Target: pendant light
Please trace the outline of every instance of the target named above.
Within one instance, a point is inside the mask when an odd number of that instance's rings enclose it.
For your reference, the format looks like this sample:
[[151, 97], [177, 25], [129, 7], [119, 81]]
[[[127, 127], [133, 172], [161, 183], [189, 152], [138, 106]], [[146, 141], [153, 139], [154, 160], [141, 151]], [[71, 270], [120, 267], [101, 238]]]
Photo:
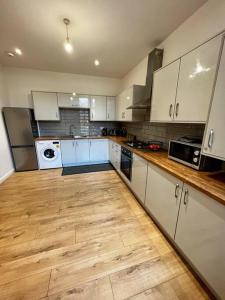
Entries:
[[66, 52], [71, 53], [73, 51], [73, 47], [70, 41], [68, 33], [68, 27], [70, 24], [70, 20], [68, 18], [64, 18], [63, 21], [66, 26], [66, 40], [64, 44], [64, 49], [65, 47]]

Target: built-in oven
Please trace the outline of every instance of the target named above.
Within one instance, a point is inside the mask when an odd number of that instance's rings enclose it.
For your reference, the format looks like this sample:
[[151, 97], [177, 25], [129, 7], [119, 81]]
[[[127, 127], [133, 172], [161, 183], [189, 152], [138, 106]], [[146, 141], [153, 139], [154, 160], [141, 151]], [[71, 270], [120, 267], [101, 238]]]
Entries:
[[120, 169], [122, 173], [126, 176], [129, 181], [131, 181], [132, 173], [132, 167], [133, 153], [131, 151], [124, 147], [121, 147], [121, 160]]

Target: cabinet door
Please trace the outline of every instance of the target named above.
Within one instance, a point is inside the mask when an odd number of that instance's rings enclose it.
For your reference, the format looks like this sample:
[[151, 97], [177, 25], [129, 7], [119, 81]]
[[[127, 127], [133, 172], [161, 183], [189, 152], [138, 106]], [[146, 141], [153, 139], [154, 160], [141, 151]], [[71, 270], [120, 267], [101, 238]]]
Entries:
[[43, 92], [32, 92], [33, 101], [34, 107], [35, 118], [36, 120], [45, 121], [58, 121], [60, 120], [58, 104], [57, 93]]
[[61, 147], [62, 164], [63, 166], [67, 166], [74, 165], [76, 163], [75, 146], [75, 141], [73, 140], [62, 140], [60, 141]]
[[140, 201], [144, 204], [145, 198], [146, 185], [147, 177], [147, 163], [145, 160], [134, 154], [133, 157], [132, 173], [131, 188], [135, 194], [136, 194]]
[[105, 162], [109, 160], [108, 147], [108, 140], [104, 139], [93, 139], [91, 140], [90, 141], [90, 161], [93, 162]]
[[225, 206], [208, 197], [204, 194], [185, 184], [184, 186], [179, 215], [176, 233], [175, 240], [178, 245], [187, 257], [197, 269], [210, 286], [217, 292], [221, 299], [225, 299], [225, 286], [224, 282], [225, 266]]
[[121, 146], [115, 143], [115, 153], [114, 160], [115, 164], [114, 168], [115, 167], [117, 171], [120, 171], [120, 167], [121, 155]]
[[89, 156], [90, 154], [90, 147], [89, 140], [85, 139], [81, 140], [77, 140], [75, 141], [76, 157], [76, 163], [82, 163], [89, 162], [90, 158]]
[[215, 79], [221, 44], [222, 37], [218, 36], [182, 57], [181, 61], [178, 85], [176, 101], [176, 106], [174, 116], [175, 121], [186, 122], [198, 122], [202, 123], [206, 122], [208, 112]]
[[168, 122], [172, 121], [173, 117], [173, 113], [175, 102], [178, 77], [179, 70], [180, 60], [174, 62], [154, 73], [153, 87], [152, 102], [150, 122]]
[[122, 103], [122, 99], [121, 95], [118, 95], [116, 98], [116, 120], [118, 121], [122, 121], [123, 119], [123, 112]]
[[116, 116], [116, 101], [115, 97], [107, 97], [107, 120], [110, 121], [115, 120]]
[[97, 121], [106, 120], [106, 119], [107, 101], [105, 96], [92, 96], [91, 99], [91, 114], [90, 119], [93, 121]]
[[181, 195], [182, 191], [183, 182], [174, 177], [155, 166], [149, 164], [148, 168], [148, 172], [147, 183], [145, 204], [150, 212], [164, 229], [170, 237], [174, 238], [179, 208]]
[[223, 50], [220, 63], [215, 89], [212, 102], [208, 122], [205, 133], [203, 150], [203, 154], [213, 156], [217, 158], [225, 160], [225, 136], [224, 132], [225, 126], [225, 83], [224, 85], [225, 79], [225, 47], [223, 47]]
[[122, 106], [124, 114], [123, 120], [128, 121], [132, 121], [132, 109], [128, 109], [126, 108], [133, 104], [133, 87], [130, 88], [126, 89], [123, 93], [123, 97], [122, 102], [123, 100]]
[[79, 95], [73, 96], [73, 94], [71, 93], [57, 93], [58, 95], [58, 103], [59, 107], [72, 108], [88, 108], [90, 107], [89, 100], [89, 96], [87, 95]]

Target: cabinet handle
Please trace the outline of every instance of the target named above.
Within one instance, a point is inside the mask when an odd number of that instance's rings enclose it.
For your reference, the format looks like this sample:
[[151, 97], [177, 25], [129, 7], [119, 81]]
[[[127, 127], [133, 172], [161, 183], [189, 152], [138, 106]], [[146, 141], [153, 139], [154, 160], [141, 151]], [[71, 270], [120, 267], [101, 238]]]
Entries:
[[93, 120], [93, 113], [91, 113], [91, 117]]
[[179, 103], [176, 103], [176, 107], [175, 112], [176, 118], [178, 116], [179, 108]]
[[211, 129], [209, 134], [208, 143], [208, 147], [211, 148], [212, 148], [214, 136], [214, 132], [213, 129]]
[[179, 184], [176, 184], [175, 191], [175, 198], [178, 198], [178, 194]]
[[186, 207], [188, 200], [188, 198], [187, 200], [188, 194], [188, 190], [186, 189], [184, 193], [184, 201], [183, 202]]
[[107, 115], [109, 120], [109, 113]]
[[170, 104], [169, 111], [169, 116], [172, 117], [172, 110], [173, 106], [174, 105]]
[[56, 118], [58, 118], [58, 112], [56, 112]]
[[75, 145], [74, 144], [74, 140], [73, 143], [73, 148]]

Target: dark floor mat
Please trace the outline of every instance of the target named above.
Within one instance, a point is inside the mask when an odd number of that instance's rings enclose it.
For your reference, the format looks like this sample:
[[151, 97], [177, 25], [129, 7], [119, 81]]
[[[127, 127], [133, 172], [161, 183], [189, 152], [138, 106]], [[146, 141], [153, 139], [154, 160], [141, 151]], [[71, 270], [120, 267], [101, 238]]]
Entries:
[[112, 165], [108, 163], [103, 164], [87, 165], [80, 166], [64, 167], [62, 172], [62, 176], [67, 175], [79, 174], [84, 173], [97, 172], [113, 170], [114, 169]]

